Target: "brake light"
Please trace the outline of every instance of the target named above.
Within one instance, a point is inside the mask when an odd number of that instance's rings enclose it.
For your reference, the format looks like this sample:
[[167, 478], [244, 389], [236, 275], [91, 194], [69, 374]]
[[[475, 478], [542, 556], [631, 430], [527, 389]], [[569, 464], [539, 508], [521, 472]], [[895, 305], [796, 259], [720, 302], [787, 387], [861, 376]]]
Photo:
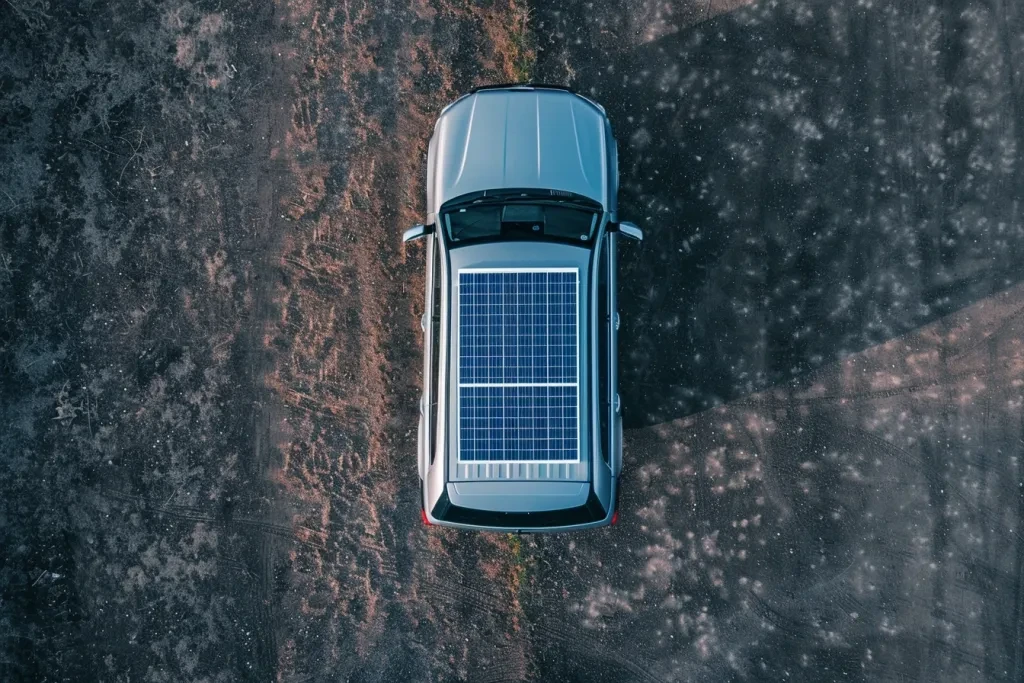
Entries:
[[431, 525], [431, 523], [428, 518], [424, 509], [422, 507], [421, 509], [421, 519], [424, 525]]
[[619, 511], [617, 509], [613, 514], [611, 520], [611, 524], [613, 525], [617, 524], [618, 519], [619, 515]]

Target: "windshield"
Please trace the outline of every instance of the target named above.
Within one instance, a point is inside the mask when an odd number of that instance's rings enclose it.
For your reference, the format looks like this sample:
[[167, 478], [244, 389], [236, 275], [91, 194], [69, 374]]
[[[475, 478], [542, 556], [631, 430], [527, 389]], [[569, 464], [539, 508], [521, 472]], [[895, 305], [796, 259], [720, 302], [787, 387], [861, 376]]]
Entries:
[[526, 201], [483, 199], [448, 211], [443, 214], [444, 224], [452, 243], [483, 239], [553, 239], [588, 245], [593, 240], [598, 218], [597, 211], [571, 203], [554, 200]]

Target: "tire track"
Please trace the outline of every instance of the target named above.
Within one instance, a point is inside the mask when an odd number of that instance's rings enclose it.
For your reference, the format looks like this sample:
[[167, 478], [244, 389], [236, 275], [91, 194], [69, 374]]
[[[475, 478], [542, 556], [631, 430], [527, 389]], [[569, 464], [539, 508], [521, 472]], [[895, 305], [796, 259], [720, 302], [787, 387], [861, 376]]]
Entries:
[[452, 588], [430, 580], [421, 580], [420, 585], [429, 589], [428, 596], [440, 596], [445, 604], [461, 609], [468, 607], [491, 616], [503, 616], [507, 610], [507, 604], [485, 592], [464, 585], [457, 588]]
[[527, 671], [519, 671], [517, 676], [515, 672], [510, 672], [510, 662], [515, 662], [519, 653], [512, 645], [499, 648], [493, 655], [495, 663], [475, 669], [473, 673], [473, 680], [482, 683], [521, 683], [527, 679]]
[[273, 587], [274, 549], [274, 536], [260, 535], [258, 557], [260, 562], [257, 599], [254, 608], [256, 620], [260, 626], [259, 630], [260, 638], [257, 644], [257, 655], [263, 671], [278, 671], [277, 661], [279, 651], [278, 624], [274, 614], [276, 603]]
[[1004, 592], [1008, 589], [1016, 589], [1016, 577], [975, 557], [971, 557], [961, 563], [960, 569], [956, 570], [954, 574], [954, 583], [962, 589], [983, 597]]
[[[587, 647], [586, 642], [591, 640], [590, 636], [559, 621], [556, 627], [548, 625], [550, 618], [540, 623], [533, 622], [526, 626], [531, 635], [540, 635], [568, 646], [574, 652], [593, 656], [596, 652], [601, 657], [636, 675], [638, 679], [654, 683], [664, 683], [663, 679], [651, 673], [646, 662], [639, 662], [634, 659], [609, 650], [606, 643], [595, 643], [598, 647]], [[459, 608], [468, 608], [494, 616], [505, 616], [508, 612], [508, 604], [498, 596], [465, 582], [456, 587], [451, 587], [429, 579], [421, 579], [420, 585], [429, 589], [429, 594], [442, 596], [445, 602]]]
[[790, 636], [801, 639], [807, 638], [808, 633], [807, 624], [802, 621], [789, 617], [785, 615], [765, 600], [751, 591], [747, 589], [748, 605], [753, 613], [779, 631]]
[[251, 584], [255, 586], [258, 581], [259, 576], [255, 573], [240, 560], [222, 555], [218, 555], [216, 561], [219, 566], [239, 572]]
[[214, 526], [231, 527], [235, 526], [252, 529], [264, 534], [276, 536], [303, 545], [320, 549], [326, 549], [327, 532], [313, 529], [300, 525], [285, 525], [244, 518], [225, 518], [212, 515], [199, 508], [179, 505], [163, 506], [150, 499], [107, 489], [99, 489], [99, 494], [104, 497], [134, 504], [140, 506], [142, 510], [166, 516], [176, 520], [206, 523]]
[[640, 661], [636, 658], [620, 654], [612, 648], [608, 644], [592, 638], [580, 630], [559, 621], [556, 626], [548, 626], [549, 619], [544, 620], [530, 625], [531, 635], [540, 635], [563, 644], [570, 650], [589, 658], [596, 657], [602, 660], [616, 665], [623, 670], [634, 674], [638, 680], [645, 681], [649, 683], [666, 683], [666, 680], [656, 675], [649, 670], [650, 666], [646, 661]]

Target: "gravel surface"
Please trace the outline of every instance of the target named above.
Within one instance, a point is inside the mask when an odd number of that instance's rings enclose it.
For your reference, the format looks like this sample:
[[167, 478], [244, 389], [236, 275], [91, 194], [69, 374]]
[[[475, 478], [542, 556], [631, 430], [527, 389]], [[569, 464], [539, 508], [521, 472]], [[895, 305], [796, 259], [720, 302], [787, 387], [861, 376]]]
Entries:
[[[879, 681], [1018, 681], [1024, 673], [1024, 8], [1006, 0], [891, 3], [729, 0], [550, 2], [443, 0], [101, 1], [7, 0], [0, 16], [0, 681]], [[529, 79], [569, 85], [606, 106], [620, 144], [621, 215], [645, 228], [645, 243], [622, 249], [621, 390], [627, 426], [620, 524], [570, 536], [470, 534], [420, 525], [414, 435], [421, 368], [422, 246], [400, 244], [401, 230], [423, 217], [425, 146], [439, 109], [473, 85]]]

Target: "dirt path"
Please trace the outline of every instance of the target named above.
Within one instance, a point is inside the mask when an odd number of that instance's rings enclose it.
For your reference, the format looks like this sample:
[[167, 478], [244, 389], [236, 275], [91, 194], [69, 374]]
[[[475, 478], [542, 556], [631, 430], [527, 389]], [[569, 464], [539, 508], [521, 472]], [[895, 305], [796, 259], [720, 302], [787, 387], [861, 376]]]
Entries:
[[0, 669], [3, 680], [375, 680], [459, 678], [490, 668], [493, 677], [526, 674], [524, 648], [509, 637], [519, 626], [507, 540], [426, 531], [419, 523], [413, 460], [423, 253], [403, 250], [398, 236], [422, 211], [422, 160], [432, 121], [443, 104], [478, 81], [515, 80], [530, 58], [522, 34], [525, 18], [515, 3], [280, 3], [224, 7], [189, 3], [67, 9], [20, 1], [5, 10], [3, 129], [0, 284], [2, 391], [0, 559]]
[[283, 460], [272, 476], [295, 507], [291, 516], [327, 533], [325, 545], [290, 549], [276, 560], [278, 585], [277, 674], [286, 680], [307, 675], [381, 681], [460, 677], [498, 665], [494, 675], [526, 670], [524, 649], [507, 638], [515, 630], [514, 596], [502, 577], [507, 555], [500, 540], [424, 529], [420, 523], [414, 462], [416, 410], [422, 361], [417, 323], [422, 306], [423, 256], [418, 246], [407, 251], [398, 241], [401, 227], [421, 218], [425, 148], [434, 116], [445, 103], [478, 80], [511, 77], [491, 53], [515, 18], [515, 5], [498, 3], [493, 9], [394, 5], [387, 12], [369, 3], [338, 7], [328, 4], [290, 7], [299, 30], [295, 60], [310, 68], [297, 80], [292, 125], [287, 138], [297, 190], [284, 204], [291, 225], [281, 259], [281, 282], [273, 289], [279, 317], [266, 332], [265, 346], [274, 349], [266, 380], [285, 407], [287, 434], [279, 446]]

